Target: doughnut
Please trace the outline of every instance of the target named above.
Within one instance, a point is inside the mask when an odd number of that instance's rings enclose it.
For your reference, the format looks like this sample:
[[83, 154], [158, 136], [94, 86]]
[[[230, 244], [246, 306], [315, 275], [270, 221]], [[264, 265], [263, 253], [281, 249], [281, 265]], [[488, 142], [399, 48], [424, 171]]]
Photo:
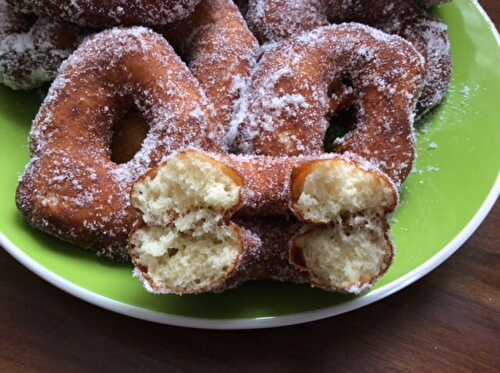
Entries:
[[20, 12], [33, 13], [42, 16], [47, 16], [53, 19], [58, 19], [87, 27], [103, 28], [122, 25], [142, 25], [155, 26], [168, 24], [185, 18], [191, 14], [194, 8], [200, 0], [108, 0], [99, 2], [94, 0], [9, 0]]
[[44, 17], [38, 18], [14, 12], [11, 6], [7, 4], [5, 0], [0, 0], [0, 83], [14, 89], [29, 89], [36, 88], [54, 79], [58, 68], [62, 61], [67, 58], [80, 42], [83, 36], [83, 31], [77, 27], [69, 24], [50, 20]]
[[[361, 24], [342, 24], [322, 27], [301, 35], [267, 46], [254, 72], [241, 117], [236, 147], [242, 153], [275, 156], [288, 156], [322, 154], [325, 149], [325, 134], [329, 126], [329, 120], [341, 106], [339, 102], [349, 97], [356, 111], [356, 127], [342, 138], [336, 140], [336, 151], [354, 153], [371, 162], [392, 178], [400, 186], [412, 170], [415, 156], [413, 121], [413, 110], [422, 88], [423, 59], [410, 43], [397, 36], [393, 36]], [[355, 98], [348, 94], [338, 94], [342, 80], [350, 80]]]
[[[384, 220], [398, 206], [398, 194], [396, 186], [387, 176], [355, 156], [333, 154], [313, 157], [277, 157], [221, 155], [188, 150], [174, 153], [166, 162], [150, 171], [133, 186], [131, 193], [131, 203], [140, 213], [143, 223], [131, 235], [129, 251], [138, 276], [150, 290], [157, 293], [192, 294], [221, 291], [250, 279], [278, 279], [297, 282], [308, 277], [313, 285], [332, 291], [357, 292], [370, 286], [387, 268], [392, 259], [392, 249]], [[300, 229], [284, 230], [270, 226], [259, 227], [259, 223], [240, 224], [238, 219], [247, 217], [250, 222], [266, 216], [295, 217], [300, 223]], [[342, 274], [343, 263], [359, 261], [363, 263], [348, 276]], [[283, 248], [293, 247], [293, 258], [304, 258], [290, 263], [291, 251], [285, 252], [287, 261], [283, 262]], [[329, 268], [335, 272], [331, 277], [325, 275]], [[352, 253], [340, 259], [345, 250]]]
[[371, 289], [374, 285], [389, 269], [394, 259], [395, 251], [389, 235], [389, 226], [385, 217], [375, 215], [370, 217], [366, 216], [350, 216], [344, 219], [341, 224], [332, 224], [320, 226], [314, 225], [292, 224], [283, 220], [264, 221], [251, 224], [241, 224], [253, 234], [257, 234], [262, 243], [262, 255], [251, 268], [250, 279], [283, 281], [295, 283], [306, 283], [326, 291], [357, 295]]
[[[416, 48], [424, 57], [426, 61], [423, 90], [417, 103], [415, 113], [418, 120], [420, 118], [442, 102], [446, 95], [450, 84], [452, 71], [452, 63], [450, 45], [448, 34], [447, 27], [444, 23], [434, 20], [429, 17], [422, 17], [414, 22], [408, 23], [406, 27], [401, 30], [400, 35], [413, 44]], [[387, 26], [387, 29], [390, 33], [391, 28]], [[397, 27], [394, 23], [391, 27]]]
[[241, 93], [249, 83], [251, 71], [254, 66], [259, 45], [256, 39], [250, 31], [239, 10], [231, 0], [202, 0], [195, 9], [194, 13], [186, 19], [164, 28], [162, 33], [186, 62], [189, 68], [205, 90], [208, 97], [214, 106], [217, 118], [227, 132], [228, 142], [232, 141], [236, 135], [230, 130], [233, 113], [238, 111], [237, 107]]
[[451, 60], [449, 39], [446, 25], [433, 19], [424, 8], [444, 2], [440, 0], [421, 1], [413, 0], [378, 0], [372, 1], [354, 0], [250, 0], [246, 17], [251, 28], [262, 42], [280, 40], [331, 23], [358, 22], [380, 29], [385, 32], [398, 35], [410, 41], [424, 57], [426, 61], [425, 85], [420, 99], [415, 112], [419, 117], [441, 102], [447, 92], [451, 76]]
[[[223, 137], [205, 94], [198, 82], [162, 36], [142, 27], [134, 27], [129, 29], [111, 29], [88, 38], [64, 63], [34, 121], [31, 136], [32, 159], [20, 181], [16, 197], [17, 205], [29, 224], [48, 234], [83, 248], [93, 250], [99, 255], [122, 261], [129, 259], [126, 248], [128, 235], [139, 217], [130, 204], [130, 189], [134, 182], [150, 168], [158, 164], [173, 151], [187, 146], [218, 151]], [[140, 149], [130, 161], [120, 164], [111, 161], [111, 143], [114, 123], [131, 110], [137, 110], [149, 125], [149, 131]]]

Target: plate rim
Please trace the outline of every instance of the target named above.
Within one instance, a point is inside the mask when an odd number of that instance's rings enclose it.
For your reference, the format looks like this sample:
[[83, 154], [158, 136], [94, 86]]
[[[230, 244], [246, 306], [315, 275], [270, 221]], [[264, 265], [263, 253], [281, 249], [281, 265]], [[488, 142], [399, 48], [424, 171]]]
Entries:
[[[500, 194], [500, 173], [497, 173], [497, 178], [484, 201], [466, 226], [445, 246], [440, 251], [416, 268], [396, 280], [361, 297], [353, 299], [341, 304], [310, 311], [301, 312], [282, 316], [230, 319], [215, 319], [190, 317], [159, 312], [135, 306], [114, 300], [86, 289], [49, 270], [28, 255], [8, 239], [4, 234], [0, 232], [0, 245], [15, 259], [22, 265], [35, 274], [59, 289], [84, 301], [109, 311], [143, 320], [167, 325], [203, 329], [226, 330], [261, 329], [296, 325], [316, 321], [335, 316], [358, 309], [383, 299], [407, 287], [432, 271], [453, 255], [476, 230], [492, 209]], [[477, 0], [472, 0], [473, 4], [483, 17], [493, 32], [498, 43], [500, 44], [500, 36], [493, 22]]]

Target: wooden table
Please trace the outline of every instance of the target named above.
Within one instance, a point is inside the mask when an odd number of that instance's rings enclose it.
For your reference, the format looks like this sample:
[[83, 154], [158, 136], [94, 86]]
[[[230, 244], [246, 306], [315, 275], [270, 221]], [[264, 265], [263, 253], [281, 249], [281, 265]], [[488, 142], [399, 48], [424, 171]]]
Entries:
[[[487, 219], [460, 251], [424, 279], [391, 297], [355, 312], [326, 320], [299, 326], [271, 330], [222, 332], [193, 330], [158, 325], [121, 316], [90, 305], [62, 292], [29, 272], [4, 252], [0, 250], [0, 372], [35, 371], [51, 372], [118, 371], [122, 373], [142, 371], [185, 372], [252, 372], [345, 372], [349, 371], [476, 372], [500, 371], [500, 205], [498, 202]], [[483, 4], [498, 27], [500, 21], [500, 0], [483, 0]]]

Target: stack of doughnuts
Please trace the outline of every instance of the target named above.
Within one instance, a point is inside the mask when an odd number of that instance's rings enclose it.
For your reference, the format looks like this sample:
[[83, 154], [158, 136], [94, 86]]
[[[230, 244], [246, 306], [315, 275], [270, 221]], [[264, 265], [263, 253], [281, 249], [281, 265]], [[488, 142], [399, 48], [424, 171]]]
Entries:
[[[89, 0], [29, 0], [0, 2], [0, 17], [5, 20], [0, 31], [0, 81], [14, 89], [29, 89], [54, 80], [33, 123], [30, 139], [32, 158], [20, 181], [15, 201], [29, 224], [50, 235], [115, 261], [132, 261], [135, 274], [152, 293], [185, 295], [224, 291], [251, 280], [272, 280], [309, 284], [327, 291], [357, 294], [369, 289], [389, 270], [395, 251], [390, 235], [389, 218], [399, 205], [399, 191], [414, 167], [415, 151], [414, 120], [440, 101], [448, 84], [451, 68], [445, 27], [430, 18], [424, 3], [415, 1], [378, 0], [367, 17], [363, 1], [307, 0], [296, 1], [258, 0], [234, 4], [232, 0], [134, 1], [112, 0], [99, 4]], [[347, 133], [330, 140], [328, 133], [340, 127], [339, 115], [349, 109], [354, 115]]]

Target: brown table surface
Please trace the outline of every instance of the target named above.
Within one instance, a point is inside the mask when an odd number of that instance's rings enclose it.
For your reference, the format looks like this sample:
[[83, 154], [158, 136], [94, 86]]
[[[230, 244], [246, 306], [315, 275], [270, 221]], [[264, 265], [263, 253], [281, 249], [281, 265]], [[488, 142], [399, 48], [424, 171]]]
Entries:
[[[500, 371], [500, 204], [498, 202], [480, 228], [456, 254], [428, 276], [402, 291], [373, 305], [338, 317], [298, 326], [258, 331], [206, 331], [164, 326], [133, 319], [109, 312], [83, 302], [53, 287], [24, 268], [2, 250], [0, 256], [0, 372], [33, 371], [56, 372], [104, 371], [225, 372], [284, 372], [352, 371], [477, 372]], [[483, 0], [482, 3], [498, 27], [500, 23], [500, 0]]]

